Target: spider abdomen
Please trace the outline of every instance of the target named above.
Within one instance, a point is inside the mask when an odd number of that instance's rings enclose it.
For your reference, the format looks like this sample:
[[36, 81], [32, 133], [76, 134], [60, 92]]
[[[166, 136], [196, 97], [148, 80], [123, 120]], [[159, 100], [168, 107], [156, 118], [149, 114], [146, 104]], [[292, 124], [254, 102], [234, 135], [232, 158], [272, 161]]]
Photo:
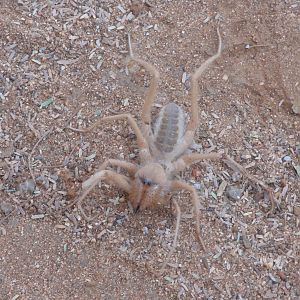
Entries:
[[156, 147], [160, 152], [165, 153], [169, 153], [173, 151], [180, 141], [184, 134], [185, 128], [185, 115], [183, 111], [179, 106], [174, 103], [170, 103], [162, 108], [158, 116], [154, 125], [154, 143]]

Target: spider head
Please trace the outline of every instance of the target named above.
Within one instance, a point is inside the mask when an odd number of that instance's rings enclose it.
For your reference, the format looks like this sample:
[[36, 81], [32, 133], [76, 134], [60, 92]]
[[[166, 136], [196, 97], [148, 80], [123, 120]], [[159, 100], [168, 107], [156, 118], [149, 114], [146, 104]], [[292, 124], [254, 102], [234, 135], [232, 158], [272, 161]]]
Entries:
[[157, 205], [166, 203], [168, 197], [168, 180], [165, 171], [161, 165], [157, 163], [150, 163], [138, 170], [133, 181], [132, 185], [132, 189], [130, 195], [130, 201], [133, 207], [136, 212], [147, 208], [151, 208], [157, 206]]

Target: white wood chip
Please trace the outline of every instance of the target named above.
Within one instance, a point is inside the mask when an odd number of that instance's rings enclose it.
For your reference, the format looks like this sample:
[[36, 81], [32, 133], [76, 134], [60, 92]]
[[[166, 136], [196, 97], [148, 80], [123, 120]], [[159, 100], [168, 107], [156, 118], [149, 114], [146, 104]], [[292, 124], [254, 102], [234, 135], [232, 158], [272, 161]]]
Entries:
[[207, 16], [203, 22], [205, 24], [209, 22], [211, 18], [209, 15], [208, 18]]
[[127, 12], [126, 11], [123, 7], [123, 6], [119, 4], [117, 7], [123, 14]]
[[227, 181], [223, 180], [220, 185], [218, 189], [217, 194], [218, 197], [222, 196], [225, 190], [227, 185]]
[[88, 19], [89, 17], [89, 15], [85, 13], [85, 15], [84, 13], [81, 17], [80, 15], [80, 19]]
[[85, 156], [85, 160], [89, 161], [90, 160], [94, 159], [96, 157], [96, 153], [92, 153], [92, 154], [86, 157]]
[[37, 215], [33, 215], [32, 214], [31, 219], [41, 219], [45, 217], [45, 214], [38, 214]]
[[63, 60], [58, 60], [57, 63], [63, 65], [69, 65], [75, 63], [80, 59], [78, 57], [77, 59]]
[[182, 81], [183, 85], [186, 81], [188, 77], [187, 73], [185, 72], [183, 72], [182, 77], [181, 83]]

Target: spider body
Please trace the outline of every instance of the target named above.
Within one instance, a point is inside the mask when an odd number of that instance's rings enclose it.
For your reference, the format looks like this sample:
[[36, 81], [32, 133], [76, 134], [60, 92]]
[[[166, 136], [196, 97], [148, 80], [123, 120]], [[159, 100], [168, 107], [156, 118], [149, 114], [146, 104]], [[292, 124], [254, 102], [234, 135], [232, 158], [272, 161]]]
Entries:
[[179, 144], [183, 142], [184, 136], [186, 123], [184, 111], [179, 106], [174, 103], [169, 103], [163, 107], [157, 117], [153, 127], [153, 143], [150, 144], [155, 147], [150, 148], [151, 152], [155, 153], [154, 157], [159, 160], [169, 162], [171, 161], [180, 154], [177, 150]]
[[[136, 135], [140, 159], [140, 165], [114, 159], [108, 159], [102, 164], [97, 172], [84, 182], [82, 186], [84, 191], [77, 201], [79, 206], [81, 202], [96, 185], [102, 180], [114, 185], [128, 193], [130, 202], [135, 211], [151, 208], [161, 204], [166, 204], [172, 201], [176, 207], [177, 217], [173, 248], [175, 248], [179, 227], [181, 212], [176, 200], [171, 196], [174, 192], [185, 190], [190, 193], [194, 205], [197, 237], [203, 248], [205, 247], [201, 237], [199, 215], [200, 211], [198, 195], [194, 187], [180, 180], [174, 180], [175, 175], [192, 164], [204, 159], [219, 159], [223, 156], [218, 153], [198, 154], [184, 154], [193, 141], [195, 132], [199, 124], [198, 107], [198, 98], [199, 94], [198, 79], [211, 63], [220, 56], [222, 43], [220, 34], [218, 29], [219, 44], [217, 53], [205, 61], [194, 73], [191, 77], [191, 98], [192, 106], [190, 119], [187, 124], [184, 111], [176, 103], [169, 103], [162, 108], [155, 121], [151, 122], [151, 109], [156, 96], [159, 80], [159, 74], [156, 68], [144, 60], [134, 57], [131, 47], [130, 36], [128, 36], [130, 60], [144, 67], [151, 75], [150, 85], [146, 93], [141, 118], [141, 130], [130, 113], [104, 117], [86, 130], [71, 128], [76, 131], [83, 132], [89, 132], [103, 122], [122, 120], [126, 119]], [[127, 176], [108, 169], [113, 166], [125, 169]]]
[[179, 106], [174, 103], [169, 103], [162, 108], [151, 128], [151, 131], [148, 137], [150, 147], [149, 151], [153, 162], [148, 162], [137, 171], [131, 184], [132, 188], [129, 194], [129, 199], [135, 211], [136, 211], [148, 208], [153, 208], [159, 205], [169, 203], [171, 198], [170, 191], [170, 181], [174, 177], [171, 171], [172, 161], [180, 154], [177, 150], [178, 146], [182, 141], [184, 137], [185, 123], [185, 113]]
[[[176, 246], [181, 214], [180, 207], [172, 195], [180, 190], [184, 190], [190, 193], [194, 208], [194, 215], [196, 223], [196, 231], [198, 239], [204, 250], [205, 248], [200, 231], [200, 204], [197, 192], [194, 187], [181, 180], [175, 179], [175, 175], [184, 170], [192, 164], [205, 159], [217, 160], [224, 159], [230, 162], [238, 170], [253, 181], [259, 184], [268, 191], [272, 200], [272, 193], [266, 185], [251, 175], [241, 166], [224, 153], [185, 153], [193, 141], [195, 132], [199, 124], [198, 107], [198, 101], [199, 93], [198, 80], [204, 71], [220, 56], [222, 43], [220, 34], [218, 29], [219, 44], [217, 53], [205, 61], [191, 76], [191, 117], [187, 123], [184, 112], [176, 103], [169, 103], [162, 108], [155, 121], [151, 123], [151, 108], [155, 99], [159, 80], [159, 74], [156, 68], [144, 60], [134, 57], [132, 50], [129, 36], [129, 44], [130, 60], [142, 66], [151, 76], [150, 84], [146, 94], [141, 116], [141, 130], [130, 113], [104, 117], [86, 130], [71, 128], [76, 131], [83, 132], [89, 132], [103, 122], [116, 121], [125, 119], [132, 128], [136, 136], [140, 160], [139, 165], [124, 161], [113, 159], [106, 160], [100, 167], [98, 171], [83, 183], [83, 194], [76, 201], [84, 216], [86, 217], [80, 205], [81, 202], [96, 185], [101, 181], [114, 185], [128, 194], [130, 202], [135, 211], [141, 210], [172, 202], [175, 206], [177, 214], [175, 234], [172, 249], [169, 254], [169, 258]], [[128, 175], [119, 174], [108, 167], [116, 167], [124, 169]]]

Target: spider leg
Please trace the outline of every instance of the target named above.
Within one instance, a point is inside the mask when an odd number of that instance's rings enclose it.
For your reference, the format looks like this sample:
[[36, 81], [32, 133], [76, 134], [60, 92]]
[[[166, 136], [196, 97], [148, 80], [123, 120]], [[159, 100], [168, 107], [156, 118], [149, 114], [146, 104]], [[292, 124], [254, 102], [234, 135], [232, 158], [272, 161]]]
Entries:
[[97, 172], [91, 176], [85, 181], [82, 184], [82, 188], [85, 190], [89, 190], [91, 186], [94, 186], [94, 183], [98, 183], [102, 180], [123, 190], [128, 193], [130, 192], [130, 179], [127, 177], [110, 170], [102, 170]]
[[271, 204], [271, 210], [267, 213], [273, 213], [275, 206], [275, 202], [274, 197], [273, 190], [262, 181], [257, 178], [249, 173], [243, 166], [238, 163], [227, 154], [219, 153], [209, 153], [205, 154], [195, 153], [184, 155], [182, 156], [174, 162], [173, 161], [172, 165], [169, 171], [175, 174], [185, 169], [191, 165], [205, 159], [216, 160], [222, 160], [230, 167], [235, 170], [240, 172], [243, 176], [247, 178], [251, 181], [259, 185], [268, 193]]
[[138, 58], [135, 57], [133, 53], [132, 48], [130, 36], [130, 34], [128, 34], [128, 40], [129, 48], [130, 60], [134, 61], [140, 65], [145, 68], [145, 70], [149, 72], [151, 76], [151, 78], [149, 87], [146, 92], [145, 97], [144, 103], [142, 111], [142, 116], [141, 116], [143, 128], [145, 132], [148, 136], [150, 138], [152, 137], [151, 122], [151, 108], [155, 99], [157, 92], [158, 85], [160, 76], [158, 71], [153, 65], [142, 59]]
[[88, 221], [92, 220], [94, 218], [87, 217], [82, 208], [81, 203], [100, 181], [102, 180], [119, 188], [123, 190], [128, 193], [130, 192], [130, 180], [129, 178], [125, 176], [109, 170], [104, 170], [97, 172], [94, 174], [82, 184], [83, 190], [84, 190], [81, 196], [79, 197], [74, 201], [66, 207], [66, 209], [70, 208], [77, 204], [79, 209], [82, 213], [85, 219]]
[[222, 48], [222, 41], [221, 36], [219, 30], [219, 28], [217, 28], [217, 32], [219, 41], [218, 49], [216, 54], [209, 58], [203, 63], [201, 65], [199, 68], [197, 68], [191, 77], [191, 99], [192, 103], [191, 112], [191, 119], [187, 127], [187, 130], [195, 131], [197, 129], [199, 120], [198, 106], [199, 88], [198, 81], [201, 76], [206, 69], [218, 58], [220, 57]]
[[199, 68], [197, 68], [191, 77], [191, 118], [187, 126], [186, 132], [183, 139], [182, 143], [179, 149], [181, 149], [180, 152], [183, 153], [189, 146], [192, 142], [194, 137], [195, 132], [198, 127], [199, 123], [198, 101], [199, 95], [199, 86], [198, 81], [201, 76], [204, 72], [216, 59], [220, 57], [222, 48], [222, 41], [220, 33], [217, 27], [217, 32], [219, 41], [217, 53], [211, 57], [206, 60]]
[[132, 115], [128, 114], [119, 114], [119, 115], [103, 117], [91, 126], [86, 129], [77, 129], [72, 127], [68, 127], [72, 130], [78, 132], [86, 133], [91, 131], [97, 127], [102, 123], [111, 121], [122, 120], [127, 119], [127, 120], [129, 124], [132, 128], [137, 138], [137, 143], [140, 150], [140, 155], [142, 160], [146, 160], [150, 158], [149, 148], [148, 144], [143, 135]]
[[221, 160], [224, 156], [223, 154], [219, 153], [190, 153], [192, 154], [187, 154], [182, 156], [172, 163], [172, 165], [170, 171], [175, 174], [184, 170], [191, 165], [200, 161], [209, 159], [212, 160]]
[[223, 157], [223, 161], [231, 168], [238, 171], [251, 181], [259, 185], [268, 193], [269, 199], [271, 203], [271, 208], [268, 212], [268, 214], [272, 214], [274, 212], [275, 206], [275, 202], [273, 190], [266, 184], [255, 176], [249, 173], [243, 166], [238, 163], [228, 155], [224, 153]]
[[177, 180], [173, 180], [170, 187], [172, 191], [186, 190], [191, 193], [193, 203], [195, 212], [196, 230], [196, 235], [201, 246], [204, 251], [206, 251], [206, 247], [201, 235], [200, 226], [200, 201], [198, 197], [196, 189], [188, 184], [182, 181]]
[[176, 211], [176, 224], [175, 233], [173, 241], [172, 247], [169, 252], [167, 257], [161, 268], [160, 272], [163, 273], [165, 269], [165, 268], [169, 261], [171, 256], [172, 256], [175, 250], [177, 245], [177, 241], [179, 232], [179, 228], [181, 219], [181, 211], [180, 207], [175, 199], [172, 199], [173, 204], [175, 205]]
[[99, 168], [99, 171], [107, 169], [107, 167], [112, 166], [119, 167], [124, 169], [128, 172], [130, 176], [132, 176], [137, 172], [138, 168], [135, 164], [128, 162], [120, 160], [112, 159], [106, 159]]

